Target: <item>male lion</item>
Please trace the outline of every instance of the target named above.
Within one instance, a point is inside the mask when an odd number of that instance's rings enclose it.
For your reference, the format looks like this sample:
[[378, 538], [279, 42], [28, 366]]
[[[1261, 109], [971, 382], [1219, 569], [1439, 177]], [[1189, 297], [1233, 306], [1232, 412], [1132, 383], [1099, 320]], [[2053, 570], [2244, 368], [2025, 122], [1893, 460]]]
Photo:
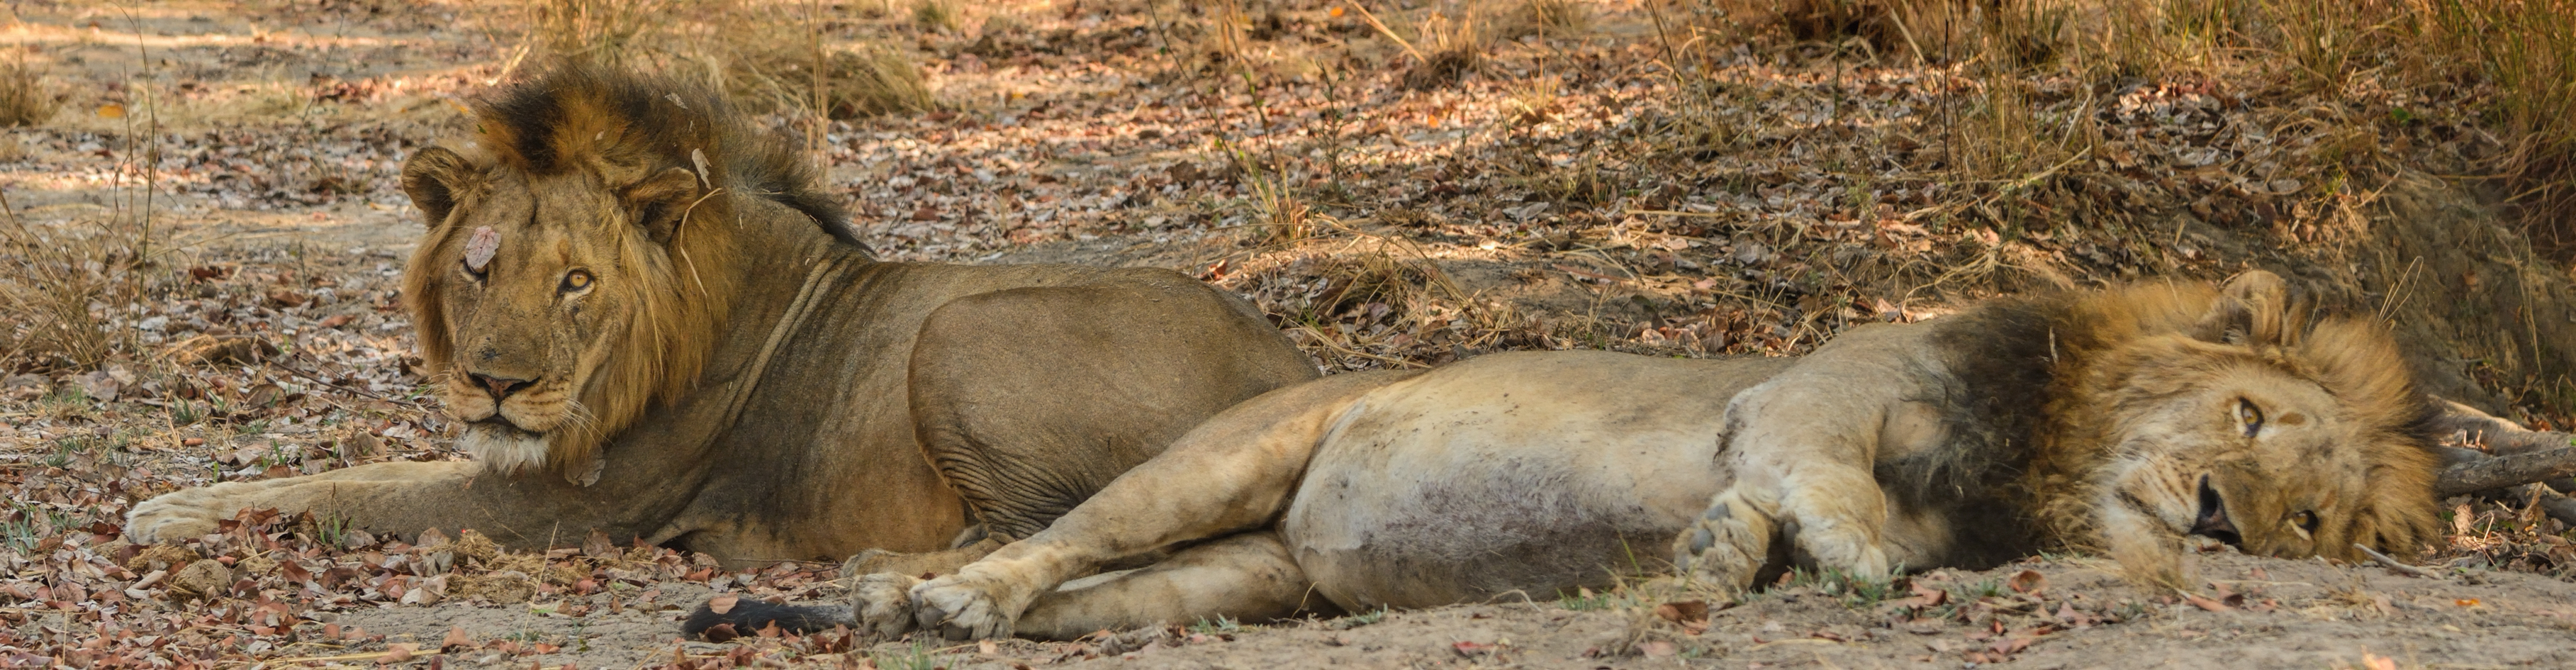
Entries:
[[[1669, 542], [1676, 565], [1703, 582], [1741, 590], [1790, 565], [1882, 576], [1901, 568], [1987, 567], [2052, 546], [2104, 548], [2142, 582], [2185, 587], [2184, 536], [2199, 534], [2260, 555], [2357, 557], [2356, 545], [2410, 552], [2435, 533], [2434, 462], [2423, 426], [2430, 414], [2383, 327], [2366, 320], [2315, 317], [2287, 300], [2280, 278], [2258, 270], [2225, 287], [2149, 285], [2095, 293], [1997, 300], [1924, 323], [1858, 327], [1801, 359], [1668, 360], [1599, 352], [1499, 353], [1428, 371], [1345, 374], [1271, 392], [1221, 413], [1043, 530], [943, 577], [873, 574], [860, 580], [852, 618], [879, 635], [920, 627], [953, 636], [1058, 636], [1222, 615], [1259, 621], [1304, 612], [1476, 602], [1513, 591], [1537, 597], [1605, 583]], [[1138, 570], [1094, 574], [1114, 560], [1175, 547], [1169, 558]], [[784, 612], [755, 604], [736, 617], [751, 625]]]
[[401, 180], [429, 226], [406, 271], [404, 293], [417, 319], [422, 353], [473, 462], [392, 462], [308, 476], [180, 490], [137, 505], [125, 530], [138, 543], [205, 535], [244, 507], [307, 511], [381, 534], [470, 527], [514, 548], [578, 542], [592, 532], [708, 553], [737, 564], [779, 560], [837, 560], [867, 550], [934, 553], [912, 559], [942, 570], [1036, 530], [1218, 410], [1317, 374], [1314, 366], [1245, 301], [1169, 270], [878, 263], [803, 157], [780, 138], [751, 130], [721, 99], [689, 86], [575, 67], [509, 88], [477, 106], [478, 137], [460, 150], [425, 148], [407, 162]]

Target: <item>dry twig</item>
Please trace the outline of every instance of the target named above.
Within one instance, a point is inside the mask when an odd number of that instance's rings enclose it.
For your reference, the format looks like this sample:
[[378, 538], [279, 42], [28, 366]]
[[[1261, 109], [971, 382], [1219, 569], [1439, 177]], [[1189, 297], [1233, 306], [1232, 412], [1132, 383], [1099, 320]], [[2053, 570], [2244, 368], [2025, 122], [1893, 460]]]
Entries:
[[2376, 562], [2394, 571], [2411, 576], [2426, 578], [2439, 578], [2438, 574], [2422, 568], [2406, 564], [2395, 559], [2366, 545], [2355, 543], [2355, 547], [2369, 556]]

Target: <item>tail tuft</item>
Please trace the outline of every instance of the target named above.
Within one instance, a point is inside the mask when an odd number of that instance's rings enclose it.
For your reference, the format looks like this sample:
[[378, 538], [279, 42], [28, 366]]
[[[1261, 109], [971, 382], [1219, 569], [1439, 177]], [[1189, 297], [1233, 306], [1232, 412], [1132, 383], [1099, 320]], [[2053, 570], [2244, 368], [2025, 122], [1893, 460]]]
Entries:
[[783, 633], [806, 634], [852, 623], [848, 607], [780, 605], [746, 598], [737, 601], [727, 612], [719, 613], [704, 603], [695, 609], [683, 625], [683, 634], [713, 642], [722, 642], [741, 636], [752, 635], [774, 624]]

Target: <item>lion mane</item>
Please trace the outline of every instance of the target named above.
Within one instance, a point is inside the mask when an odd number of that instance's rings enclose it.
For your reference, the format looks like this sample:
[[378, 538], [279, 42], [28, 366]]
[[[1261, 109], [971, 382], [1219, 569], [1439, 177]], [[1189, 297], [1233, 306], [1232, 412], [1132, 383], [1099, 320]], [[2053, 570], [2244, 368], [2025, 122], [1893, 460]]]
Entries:
[[2438, 534], [2434, 490], [2439, 458], [2432, 452], [2436, 407], [2422, 394], [2388, 328], [2361, 317], [2327, 315], [2288, 291], [2274, 274], [2257, 272], [2243, 276], [2225, 292], [2201, 283], [2139, 285], [2080, 296], [2028, 301], [2018, 308], [2055, 313], [2045, 338], [2057, 359], [2047, 384], [2033, 453], [2023, 481], [2037, 505], [2034, 516], [2062, 546], [2109, 551], [2131, 564], [2142, 560], [2121, 547], [2131, 538], [2107, 538], [2097, 524], [2111, 462], [2124, 455], [2112, 446], [2129, 412], [2160, 394], [2200, 385], [2229, 368], [2259, 368], [2316, 384], [2337, 401], [2356, 438], [2338, 446], [2358, 452], [2370, 484], [2337, 535], [2346, 541], [2318, 547], [2319, 554], [2345, 559], [2362, 559], [2354, 544], [2395, 553], [2412, 553]]
[[[588, 170], [607, 183], [630, 183], [673, 168], [693, 171], [712, 194], [688, 205], [664, 254], [633, 242], [619, 246], [621, 266], [646, 270], [644, 283], [620, 288], [636, 313], [622, 337], [627, 344], [579, 394], [590, 419], [575, 429], [550, 435], [545, 462], [570, 477], [591, 462], [605, 437], [615, 434], [655, 403], [675, 400], [694, 385], [725, 328], [739, 287], [733, 270], [741, 252], [729, 230], [743, 198], [766, 198], [802, 213], [839, 242], [867, 253], [847, 213], [823, 187], [817, 170], [790, 144], [747, 126], [725, 99], [697, 87], [571, 66], [497, 91], [473, 105], [474, 136], [464, 155], [536, 177]], [[430, 370], [451, 370], [457, 344], [432, 276], [446, 267], [426, 260], [466, 230], [434, 225], [407, 267], [403, 293], [417, 320], [421, 353]], [[415, 203], [428, 212], [446, 212], [456, 203], [452, 199]], [[437, 198], [444, 191], [405, 184], [407, 190]]]

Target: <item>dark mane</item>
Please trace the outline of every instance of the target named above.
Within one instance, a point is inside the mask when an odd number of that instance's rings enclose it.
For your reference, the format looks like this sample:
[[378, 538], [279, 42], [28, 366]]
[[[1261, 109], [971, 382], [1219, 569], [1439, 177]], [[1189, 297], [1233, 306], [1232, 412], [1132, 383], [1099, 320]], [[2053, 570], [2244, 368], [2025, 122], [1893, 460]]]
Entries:
[[[578, 169], [587, 157], [656, 172], [673, 167], [698, 170], [696, 154], [704, 154], [706, 179], [731, 192], [769, 199], [808, 215], [825, 232], [844, 243], [865, 249], [847, 212], [823, 185], [821, 176], [785, 137], [751, 128], [723, 97], [693, 84], [596, 67], [568, 66], [513, 84], [477, 103], [478, 130], [502, 161], [536, 176]], [[566, 155], [583, 151], [596, 156]]]

